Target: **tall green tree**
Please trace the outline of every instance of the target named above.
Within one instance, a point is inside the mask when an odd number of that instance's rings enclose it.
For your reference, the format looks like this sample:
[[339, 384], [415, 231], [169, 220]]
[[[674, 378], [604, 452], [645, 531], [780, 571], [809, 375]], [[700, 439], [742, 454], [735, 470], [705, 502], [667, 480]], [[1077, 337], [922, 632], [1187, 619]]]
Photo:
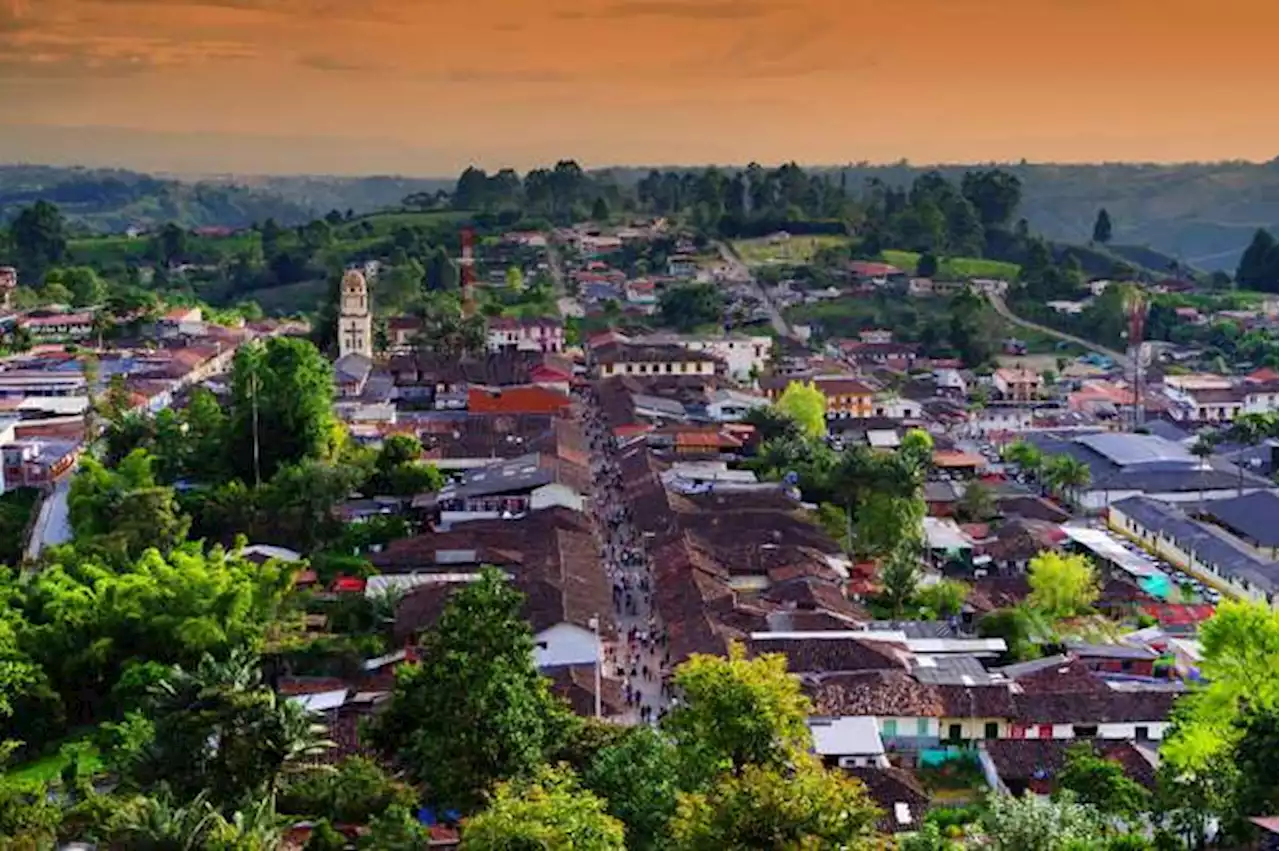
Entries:
[[794, 381], [789, 383], [775, 403], [773, 408], [794, 422], [802, 435], [814, 438], [822, 438], [827, 434], [826, 413], [826, 397], [813, 382]]
[[1028, 582], [1032, 591], [1028, 601], [1031, 606], [1051, 617], [1069, 617], [1086, 611], [1097, 598], [1099, 591], [1097, 572], [1087, 557], [1081, 555], [1067, 554], [1045, 551], [1032, 558], [1028, 567]]
[[757, 849], [765, 851], [853, 851], [882, 847], [874, 828], [879, 812], [859, 781], [839, 772], [824, 770], [814, 757], [798, 752], [787, 767], [775, 765], [746, 765], [739, 772], [721, 774], [706, 791], [682, 795], [672, 826], [672, 842], [668, 847], [681, 851], [717, 851], [721, 849]]
[[747, 659], [743, 647], [733, 644], [728, 659], [696, 654], [676, 670], [673, 684], [684, 699], [665, 719], [663, 729], [672, 736], [691, 778], [707, 778], [724, 771], [737, 772], [747, 765], [774, 766], [784, 764], [795, 753], [807, 750], [811, 740], [806, 721], [809, 705], [796, 679], [787, 672], [785, 656], [773, 654]]
[[335, 390], [332, 368], [312, 343], [299, 338], [274, 337], [261, 344], [243, 346], [237, 353], [232, 368], [232, 395], [229, 414], [227, 454], [234, 472], [247, 482], [270, 479], [281, 466], [305, 460], [329, 457], [335, 447], [338, 425], [332, 407]]
[[1264, 292], [1274, 292], [1280, 279], [1280, 271], [1278, 271], [1277, 246], [1276, 238], [1264, 229], [1257, 229], [1241, 258], [1236, 273], [1236, 281], [1238, 286], [1245, 289]]
[[665, 289], [660, 296], [658, 307], [663, 323], [683, 331], [691, 331], [699, 326], [719, 323], [723, 320], [724, 297], [716, 287], [710, 284], [686, 284]]
[[1093, 228], [1092, 237], [1092, 241], [1099, 244], [1105, 245], [1111, 241], [1112, 235], [1112, 222], [1108, 212], [1104, 207], [1098, 211]]
[[23, 277], [41, 281], [46, 271], [52, 267], [61, 264], [67, 256], [68, 240], [65, 221], [58, 207], [46, 200], [40, 200], [21, 210], [10, 225], [9, 234], [19, 272]]
[[396, 755], [413, 777], [426, 785], [431, 801], [467, 812], [482, 805], [485, 791], [498, 781], [531, 776], [559, 744], [568, 724], [567, 709], [550, 694], [547, 683], [534, 667], [532, 633], [521, 612], [522, 596], [494, 569], [486, 569], [481, 578], [453, 594], [436, 627], [425, 635], [419, 664], [407, 668], [397, 680], [390, 704], [373, 729], [374, 740], [382, 750]]
[[679, 753], [671, 741], [648, 726], [639, 726], [629, 730], [615, 743], [603, 747], [595, 754], [583, 775], [584, 785], [605, 800], [608, 812], [625, 825], [627, 847], [636, 851], [658, 851], [666, 846], [668, 824], [675, 813], [679, 788]]
[[1121, 764], [1097, 754], [1091, 744], [1086, 742], [1074, 745], [1068, 749], [1064, 764], [1057, 776], [1059, 790], [1071, 793], [1079, 803], [1094, 807], [1106, 816], [1133, 819], [1150, 810], [1150, 795], [1145, 788], [1127, 776]]
[[532, 778], [499, 783], [485, 808], [468, 818], [463, 828], [462, 847], [466, 851], [509, 851], [513, 849], [561, 849], [577, 851], [625, 851], [623, 824], [606, 812], [604, 800], [580, 788], [570, 772], [545, 768]]

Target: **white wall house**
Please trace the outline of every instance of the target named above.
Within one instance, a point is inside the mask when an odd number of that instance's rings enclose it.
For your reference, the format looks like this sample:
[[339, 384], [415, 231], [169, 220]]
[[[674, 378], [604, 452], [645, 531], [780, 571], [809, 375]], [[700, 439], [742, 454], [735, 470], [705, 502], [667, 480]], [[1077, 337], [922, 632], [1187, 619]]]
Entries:
[[562, 622], [535, 634], [535, 664], [540, 669], [544, 669], [576, 665], [595, 665], [600, 655], [600, 644], [594, 631], [574, 623]]

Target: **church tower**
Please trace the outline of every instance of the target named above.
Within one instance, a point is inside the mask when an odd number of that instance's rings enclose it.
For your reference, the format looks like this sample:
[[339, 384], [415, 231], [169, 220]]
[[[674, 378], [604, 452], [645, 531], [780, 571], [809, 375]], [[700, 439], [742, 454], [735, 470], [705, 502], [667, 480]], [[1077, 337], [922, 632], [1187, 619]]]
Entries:
[[369, 358], [373, 358], [372, 316], [368, 288], [365, 278], [359, 271], [351, 270], [346, 272], [341, 282], [340, 305], [338, 324], [339, 357], [344, 357], [349, 354], [359, 354]]

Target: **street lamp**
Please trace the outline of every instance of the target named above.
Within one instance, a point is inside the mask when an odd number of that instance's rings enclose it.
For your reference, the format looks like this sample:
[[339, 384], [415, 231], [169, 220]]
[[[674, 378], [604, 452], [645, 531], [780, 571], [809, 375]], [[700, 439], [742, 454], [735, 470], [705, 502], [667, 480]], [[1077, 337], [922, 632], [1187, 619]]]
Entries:
[[598, 615], [593, 615], [587, 623], [594, 633], [595, 641], [594, 678], [594, 710], [596, 719], [600, 719], [602, 715], [601, 674], [602, 658], [602, 648], [600, 632], [600, 621]]

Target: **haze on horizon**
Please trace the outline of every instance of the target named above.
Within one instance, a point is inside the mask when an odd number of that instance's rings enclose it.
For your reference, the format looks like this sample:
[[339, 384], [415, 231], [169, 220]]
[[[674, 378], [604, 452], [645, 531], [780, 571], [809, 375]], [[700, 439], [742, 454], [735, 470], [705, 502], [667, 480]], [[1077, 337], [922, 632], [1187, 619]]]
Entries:
[[1042, 162], [1268, 160], [1277, 154], [1277, 4], [1260, 0], [903, 0], [891, 4], [862, 0], [302, 0], [1, 0], [0, 160], [197, 173], [455, 174], [467, 164], [525, 169], [571, 156], [587, 166], [630, 164], [777, 163], [1038, 161]]

